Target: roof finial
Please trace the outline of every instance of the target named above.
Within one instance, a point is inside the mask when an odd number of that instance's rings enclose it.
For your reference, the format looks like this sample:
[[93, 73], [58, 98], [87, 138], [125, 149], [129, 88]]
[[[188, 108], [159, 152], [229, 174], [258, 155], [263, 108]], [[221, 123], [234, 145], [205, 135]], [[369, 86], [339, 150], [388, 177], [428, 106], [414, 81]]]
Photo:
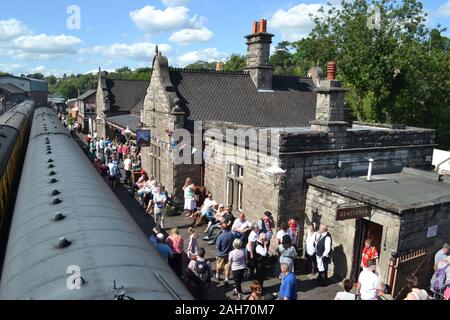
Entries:
[[159, 49], [157, 44], [155, 50], [155, 55], [158, 56], [159, 54]]

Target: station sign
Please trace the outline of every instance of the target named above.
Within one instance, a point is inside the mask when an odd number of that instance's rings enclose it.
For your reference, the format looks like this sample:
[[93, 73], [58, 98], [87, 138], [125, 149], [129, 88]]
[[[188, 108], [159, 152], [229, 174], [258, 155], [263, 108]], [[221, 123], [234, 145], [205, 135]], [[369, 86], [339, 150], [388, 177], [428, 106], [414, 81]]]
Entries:
[[371, 216], [371, 209], [373, 209], [369, 206], [361, 206], [357, 207], [353, 207], [341, 208], [337, 209], [336, 216], [336, 221], [354, 219], [358, 219]]

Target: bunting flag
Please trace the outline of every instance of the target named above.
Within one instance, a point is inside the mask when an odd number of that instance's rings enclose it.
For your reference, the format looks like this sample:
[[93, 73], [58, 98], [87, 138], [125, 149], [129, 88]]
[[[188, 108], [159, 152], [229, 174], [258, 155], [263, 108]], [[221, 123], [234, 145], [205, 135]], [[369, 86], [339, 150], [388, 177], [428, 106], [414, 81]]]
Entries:
[[193, 148], [192, 150], [192, 154], [195, 154], [198, 150], [199, 149]]

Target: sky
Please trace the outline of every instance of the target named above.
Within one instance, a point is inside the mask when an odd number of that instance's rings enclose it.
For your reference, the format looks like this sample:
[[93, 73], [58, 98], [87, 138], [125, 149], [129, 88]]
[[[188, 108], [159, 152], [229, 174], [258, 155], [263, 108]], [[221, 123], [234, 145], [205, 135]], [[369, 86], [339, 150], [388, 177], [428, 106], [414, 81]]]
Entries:
[[[224, 61], [233, 53], [246, 54], [246, 46], [244, 37], [251, 32], [252, 21], [264, 18], [268, 20], [268, 31], [275, 35], [274, 44], [284, 40], [297, 40], [307, 35], [314, 26], [308, 14], [315, 12], [329, 1], [313, 0], [309, 1], [279, 0], [125, 0], [120, 1], [102, 0], [16, 0], [3, 2], [0, 14], [0, 71], [16, 74], [40, 72], [46, 75], [54, 74], [58, 76], [64, 74], [97, 72], [98, 68], [111, 71], [124, 66], [132, 68], [150, 67], [157, 44], [172, 66], [183, 67], [198, 60], [209, 61]], [[439, 24], [444, 27], [450, 26], [450, 0], [423, 0], [425, 9], [429, 14], [428, 27], [434, 27]]]

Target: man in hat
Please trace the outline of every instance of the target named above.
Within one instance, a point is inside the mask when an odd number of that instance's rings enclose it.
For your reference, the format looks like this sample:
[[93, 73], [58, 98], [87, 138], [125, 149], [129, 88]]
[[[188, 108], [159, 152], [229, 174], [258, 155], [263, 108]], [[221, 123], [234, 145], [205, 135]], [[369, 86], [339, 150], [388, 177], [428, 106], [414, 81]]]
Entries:
[[260, 232], [265, 234], [265, 238], [268, 243], [268, 247], [270, 247], [270, 241], [273, 235], [274, 223], [272, 216], [272, 213], [268, 211], [265, 211], [261, 219], [258, 223], [258, 225]]

